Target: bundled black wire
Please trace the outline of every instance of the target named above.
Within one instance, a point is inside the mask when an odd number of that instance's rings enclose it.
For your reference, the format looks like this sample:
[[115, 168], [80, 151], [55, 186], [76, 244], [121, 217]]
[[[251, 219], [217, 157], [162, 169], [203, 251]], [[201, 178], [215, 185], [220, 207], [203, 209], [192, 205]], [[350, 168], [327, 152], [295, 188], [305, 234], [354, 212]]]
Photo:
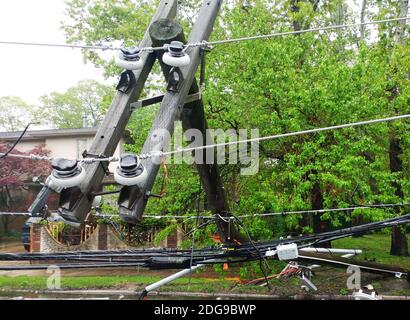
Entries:
[[[388, 227], [410, 223], [410, 214], [385, 220], [313, 235], [257, 243], [253, 242], [229, 247], [213, 247], [193, 250], [169, 249], [143, 249], [121, 250], [91, 251], [77, 251], [54, 253], [0, 253], [0, 261], [53, 261], [53, 265], [58, 265], [66, 268], [132, 267], [137, 266], [146, 267], [154, 269], [174, 269], [187, 268], [191, 265], [201, 264], [234, 263], [259, 260], [266, 255], [267, 250], [275, 250], [279, 244], [297, 243], [298, 248], [308, 247], [334, 240], [366, 233]], [[49, 265], [42, 265], [0, 266], [0, 270], [15, 270], [46, 269]]]

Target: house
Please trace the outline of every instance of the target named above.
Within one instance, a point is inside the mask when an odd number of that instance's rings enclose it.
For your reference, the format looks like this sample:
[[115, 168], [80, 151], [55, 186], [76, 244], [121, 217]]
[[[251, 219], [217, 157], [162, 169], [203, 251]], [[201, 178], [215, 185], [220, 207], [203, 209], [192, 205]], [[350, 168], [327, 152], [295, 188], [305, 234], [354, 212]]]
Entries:
[[[92, 143], [94, 137], [97, 132], [98, 128], [80, 128], [76, 129], [57, 129], [37, 130], [27, 131], [22, 139], [17, 146], [16, 149], [23, 152], [30, 150], [39, 145], [44, 144], [46, 149], [50, 150], [50, 156], [55, 157], [61, 157], [69, 159], [80, 159], [84, 150], [88, 150]], [[21, 135], [21, 131], [15, 132], [0, 132], [0, 141], [12, 143]], [[125, 132], [118, 145], [113, 156], [120, 156], [120, 154], [124, 152], [124, 144], [133, 142], [132, 141], [127, 131]], [[116, 166], [116, 163], [111, 163], [109, 167], [110, 171], [113, 171]]]

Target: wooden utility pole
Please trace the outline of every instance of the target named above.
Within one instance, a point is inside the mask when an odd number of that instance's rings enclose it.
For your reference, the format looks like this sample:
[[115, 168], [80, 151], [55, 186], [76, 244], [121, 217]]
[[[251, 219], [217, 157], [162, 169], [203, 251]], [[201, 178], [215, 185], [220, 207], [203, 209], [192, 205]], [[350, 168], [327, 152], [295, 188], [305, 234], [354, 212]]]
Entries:
[[[206, 152], [202, 152], [194, 158], [201, 161], [196, 161], [196, 166], [205, 192], [208, 209], [215, 214], [218, 214], [224, 217], [230, 216], [228, 203], [216, 160], [216, 149], [207, 150], [213, 153], [213, 163], [207, 163], [206, 158]], [[203, 100], [200, 96], [197, 100], [185, 104], [181, 116], [182, 124], [184, 133], [189, 129], [198, 129], [202, 134], [202, 140], [204, 144], [210, 140], [207, 122], [205, 116]], [[168, 19], [162, 19], [155, 22], [151, 25], [149, 30], [151, 38], [155, 47], [159, 47], [172, 41], [179, 41], [185, 43], [186, 41], [183, 29], [178, 22]], [[224, 242], [242, 239], [232, 220], [230, 226], [221, 219], [217, 219], [218, 232]], [[159, 61], [166, 81], [168, 81], [171, 68], [170, 66], [162, 62], [163, 52], [159, 51], [156, 54]], [[195, 78], [189, 90], [189, 95], [199, 94], [199, 87]]]
[[[192, 47], [187, 50], [187, 53], [190, 57], [190, 65], [181, 68], [183, 80], [178, 92], [167, 91], [163, 99], [159, 110], [147, 139], [145, 142], [141, 153], [149, 153], [155, 150], [165, 150], [168, 146], [169, 142], [169, 136], [173, 134], [174, 128], [174, 123], [180, 116], [182, 112], [185, 100], [189, 93], [198, 67], [200, 62], [200, 47]], [[119, 203], [119, 214], [124, 221], [135, 223], [139, 221], [142, 216], [147, 203], [148, 195], [152, 188], [159, 169], [159, 163], [150, 158], [142, 160], [142, 163], [147, 171], [148, 177], [139, 187], [129, 186], [123, 187], [120, 194]], [[213, 26], [221, 5], [221, 0], [208, 0], [203, 3], [188, 41], [191, 43], [197, 43], [208, 39], [211, 33]], [[174, 37], [178, 37], [178, 32], [176, 32]]]
[[[155, 61], [155, 54], [145, 52], [141, 54], [141, 58], [144, 62], [142, 69], [132, 72], [135, 78], [131, 80], [131, 87], [125, 92], [118, 91], [103, 121], [100, 126], [96, 135], [88, 152], [91, 156], [112, 156], [118, 144], [132, 113], [130, 103], [134, 102], [138, 99], [153, 65]], [[65, 189], [61, 192], [60, 199], [59, 213], [66, 220], [73, 223], [82, 223], [90, 211], [93, 198], [92, 193], [99, 190], [100, 186], [105, 174], [104, 164], [98, 163], [84, 164], [87, 175], [85, 181], [78, 187]], [[177, 0], [161, 0], [159, 7], [151, 22], [153, 22], [159, 19], [167, 18], [171, 19], [175, 17], [177, 8]], [[140, 44], [141, 47], [147, 47], [152, 46], [152, 42], [147, 30]], [[45, 197], [43, 192], [36, 198], [35, 203], [45, 203], [41, 196]], [[123, 76], [128, 75], [124, 72]]]

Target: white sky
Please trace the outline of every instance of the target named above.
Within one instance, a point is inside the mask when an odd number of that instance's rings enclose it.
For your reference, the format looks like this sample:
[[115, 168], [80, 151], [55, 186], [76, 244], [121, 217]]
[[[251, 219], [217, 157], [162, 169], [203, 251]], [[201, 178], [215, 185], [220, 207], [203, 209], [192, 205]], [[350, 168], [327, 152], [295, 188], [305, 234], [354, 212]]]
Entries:
[[[101, 71], [93, 67], [91, 63], [84, 64], [80, 49], [4, 45], [0, 44], [0, 96], [16, 95], [31, 104], [35, 104], [40, 96], [55, 91], [64, 91], [69, 87], [84, 79], [93, 79], [104, 82]], [[63, 32], [60, 28], [60, 23], [64, 18], [65, 0], [0, 0], [0, 41], [40, 42], [51, 43], [65, 43], [65, 38]], [[349, 5], [360, 2], [356, 0], [348, 0]]]
[[[93, 67], [91, 63], [84, 64], [80, 49], [4, 45], [0, 44], [0, 97], [11, 95], [19, 96], [29, 103], [36, 103], [38, 97], [53, 91], [64, 91], [69, 87], [84, 79], [93, 79], [103, 82], [102, 72]], [[64, 18], [64, 11], [65, 7], [64, 0], [0, 0], [0, 41], [40, 42], [53, 43], [65, 43], [64, 33], [60, 28], [60, 23]]]

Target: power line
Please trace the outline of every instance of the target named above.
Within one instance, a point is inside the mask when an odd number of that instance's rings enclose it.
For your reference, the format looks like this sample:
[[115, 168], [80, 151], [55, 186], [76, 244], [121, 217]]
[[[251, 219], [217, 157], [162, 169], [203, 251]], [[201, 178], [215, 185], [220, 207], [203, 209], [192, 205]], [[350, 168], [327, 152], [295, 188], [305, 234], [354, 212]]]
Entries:
[[29, 127], [32, 123], [28, 123], [25, 128], [20, 135], [7, 152], [0, 155], [0, 159], [4, 158], [12, 152], [12, 151], [17, 145], [21, 140], [27, 131]]
[[[275, 37], [291, 35], [296, 35], [305, 33], [316, 32], [341, 29], [350, 28], [367, 25], [388, 23], [391, 22], [396, 22], [410, 19], [410, 17], [401, 17], [399, 18], [386, 19], [378, 20], [372, 20], [374, 21], [356, 23], [348, 24], [335, 25], [324, 27], [313, 28], [294, 31], [282, 32], [275, 33], [263, 35], [252, 36], [246, 37], [221, 40], [206, 42], [207, 45], [215, 45], [246, 41], [271, 38]], [[199, 43], [194, 45], [200, 45]]]
[[[170, 155], [195, 151], [233, 145], [271, 140], [288, 137], [321, 132], [341, 129], [386, 122], [406, 119], [410, 118], [410, 114], [405, 114], [396, 116], [388, 117], [343, 124], [333, 126], [310, 129], [301, 131], [291, 132], [255, 138], [232, 141], [187, 148], [183, 148], [175, 150], [163, 152], [164, 151], [154, 151], [150, 153], [141, 154], [137, 155], [142, 159], [145, 159], [155, 157], [164, 157]], [[88, 158], [77, 160], [82, 163], [107, 162], [117, 162], [120, 160], [114, 156], [113, 157], [99, 158]], [[32, 155], [8, 154], [8, 157], [12, 157], [35, 160], [46, 160], [51, 161], [55, 158], [51, 157], [36, 155]], [[1, 157], [5, 153], [0, 153]]]
[[410, 114], [406, 114], [402, 115], [396, 116], [391, 117], [368, 120], [344, 124], [326, 127], [305, 130], [261, 137], [249, 139], [245, 139], [236, 141], [232, 141], [221, 143], [206, 145], [195, 147], [174, 150], [165, 152], [159, 151], [154, 152], [150, 154], [141, 154], [140, 156], [142, 159], [157, 156], [162, 157], [174, 154], [214, 148], [225, 146], [233, 145], [256, 142], [271, 140], [288, 137], [321, 132], [354, 127], [373, 124], [398, 120], [410, 118]]
[[55, 158], [52, 157], [39, 155], [33, 154], [27, 155], [17, 154], [9, 153], [11, 154], [0, 153], [0, 157], [2, 157], [6, 155], [7, 157], [15, 158], [32, 160], [36, 160], [40, 161], [42, 160], [51, 161]]
[[331, 212], [338, 212], [351, 211], [357, 209], [367, 209], [388, 208], [399, 207], [410, 206], [410, 203], [399, 203], [395, 204], [381, 204], [353, 206], [344, 208], [330, 208], [310, 210], [285, 211], [266, 213], [257, 214], [253, 214], [239, 215], [240, 218], [253, 217], [260, 216], [264, 217], [269, 216], [280, 216], [296, 214], [322, 213]]
[[[18, 261], [53, 260], [53, 264], [59, 261], [70, 261], [69, 265], [73, 267], [77, 266], [81, 267], [106, 266], [127, 266], [138, 265], [155, 269], [175, 268], [188, 267], [190, 263], [192, 252], [186, 249], [137, 249], [94, 251], [72, 251], [56, 253], [0, 253], [0, 261]], [[193, 261], [195, 265], [199, 264], [228, 263], [238, 263], [249, 261], [259, 260], [261, 255], [266, 256], [267, 251], [276, 251], [279, 245], [292, 243], [296, 244], [298, 249], [304, 248], [334, 240], [352, 236], [391, 227], [410, 223], [410, 215], [402, 216], [385, 220], [327, 232], [287, 239], [271, 240], [265, 242], [247, 243], [230, 247], [212, 247], [194, 250]], [[380, 266], [376, 266], [378, 271], [385, 272], [398, 273], [389, 269], [380, 269]], [[1, 266], [9, 270], [22, 266]], [[405, 276], [408, 274], [403, 269], [397, 270]], [[80, 261], [77, 263], [72, 263], [71, 261]], [[31, 266], [23, 266], [28, 268]]]
[[[407, 203], [393, 203], [379, 204], [357, 205], [348, 207], [340, 208], [326, 208], [322, 209], [285, 211], [271, 212], [267, 213], [245, 214], [228, 217], [223, 217], [219, 215], [210, 216], [208, 215], [204, 216], [190, 215], [144, 215], [143, 218], [152, 219], [192, 219], [196, 218], [203, 219], [216, 219], [217, 216], [225, 222], [229, 222], [229, 219], [256, 217], [281, 216], [291, 215], [296, 214], [312, 214], [316, 213], [337, 212], [343, 212], [350, 211], [358, 209], [378, 209], [410, 206], [410, 203], [406, 202]], [[110, 218], [118, 215], [100, 214], [95, 217], [102, 218]]]
[[64, 44], [51, 43], [35, 42], [29, 42], [9, 41], [0, 41], [0, 44], [6, 45], [10, 45], [31, 46], [36, 46], [49, 47], [70, 48], [75, 49], [75, 48], [91, 50], [120, 50], [120, 48], [118, 47], [106, 46], [86, 45]]
[[31, 213], [27, 212], [0, 212], [0, 216], [31, 216]]
[[[377, 20], [348, 24], [334, 25], [323, 27], [312, 28], [294, 31], [280, 32], [270, 34], [250, 36], [246, 37], [212, 41], [211, 42], [205, 41], [195, 43], [187, 44], [186, 49], [190, 47], [209, 47], [209, 46], [226, 44], [238, 42], [265, 39], [276, 37], [301, 34], [315, 32], [351, 28], [368, 25], [380, 24], [393, 22], [397, 22], [410, 19], [410, 17], [399, 17], [401, 18], [396, 18]], [[91, 50], [100, 50], [104, 51], [109, 50], [119, 50], [122, 48], [105, 45], [87, 45], [65, 44], [34, 42], [4, 41], [0, 41], [0, 44], [7, 45], [35, 46], [69, 48], [75, 48]], [[142, 47], [139, 52], [149, 52], [166, 50], [166, 47]]]

